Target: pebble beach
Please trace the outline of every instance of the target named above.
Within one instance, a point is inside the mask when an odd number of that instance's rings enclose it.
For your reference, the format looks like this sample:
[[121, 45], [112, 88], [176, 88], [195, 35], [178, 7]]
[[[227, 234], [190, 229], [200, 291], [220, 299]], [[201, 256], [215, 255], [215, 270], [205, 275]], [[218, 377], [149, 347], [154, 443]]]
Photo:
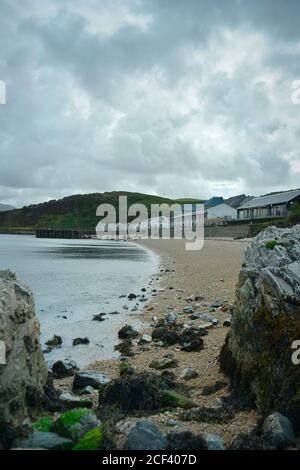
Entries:
[[[145, 240], [137, 242], [160, 255], [159, 271], [153, 275], [149, 286], [144, 287], [147, 301], [141, 304], [139, 311], [128, 315], [128, 324], [134, 326], [137, 319], [143, 323], [138, 332], [150, 339], [155, 323], [163, 320], [168, 315], [178, 316], [177, 320], [191, 326], [202, 326], [207, 329], [207, 334], [204, 338], [204, 348], [200, 351], [182, 351], [178, 345], [163, 346], [155, 341], [142, 343], [132, 340], [132, 354], [129, 359], [130, 366], [137, 372], [149, 371], [161, 374], [163, 370], [155, 370], [151, 365], [155, 361], [171, 359], [175, 365], [165, 369], [173, 374], [173, 378], [187, 387], [189, 397], [198, 407], [217, 408], [221, 405], [222, 400], [230, 395], [227, 378], [219, 371], [219, 354], [230, 326], [226, 322], [230, 317], [230, 307], [234, 300], [236, 284], [243, 259], [243, 255], [250, 240], [214, 239], [206, 239], [202, 251], [185, 251], [185, 240]], [[182, 420], [182, 410], [176, 409], [155, 414], [146, 417], [165, 432], [173, 428], [181, 431], [186, 430], [216, 434], [222, 438], [229, 446], [240, 433], [249, 432], [255, 427], [258, 418], [255, 410], [235, 412], [228, 422], [201, 422], [193, 419]], [[96, 361], [85, 369], [103, 373], [112, 379], [119, 376], [120, 360]], [[207, 314], [219, 322], [213, 326], [193, 316], [192, 311]], [[124, 429], [130, 429], [130, 423], [137, 420], [133, 417], [120, 424], [120, 440], [124, 439]], [[72, 388], [72, 378], [56, 381], [56, 387], [63, 389]], [[91, 398], [97, 403], [99, 393], [95, 392]], [[189, 369], [193, 369], [192, 378], [185, 377]]]

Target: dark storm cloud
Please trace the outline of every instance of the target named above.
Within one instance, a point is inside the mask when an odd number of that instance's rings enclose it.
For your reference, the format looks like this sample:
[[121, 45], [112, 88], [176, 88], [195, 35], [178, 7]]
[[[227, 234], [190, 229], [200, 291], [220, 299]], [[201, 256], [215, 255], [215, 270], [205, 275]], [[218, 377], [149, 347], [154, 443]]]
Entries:
[[0, 107], [0, 200], [19, 205], [74, 193], [121, 189], [154, 192], [171, 196], [209, 196], [215, 194], [230, 195], [241, 192], [260, 194], [270, 190], [299, 186], [299, 134], [298, 127], [300, 108], [291, 103], [291, 82], [299, 78], [300, 34], [298, 24], [300, 5], [299, 1], [193, 0], [157, 0], [75, 1], [0, 0], [0, 78], [7, 84], [7, 104]]

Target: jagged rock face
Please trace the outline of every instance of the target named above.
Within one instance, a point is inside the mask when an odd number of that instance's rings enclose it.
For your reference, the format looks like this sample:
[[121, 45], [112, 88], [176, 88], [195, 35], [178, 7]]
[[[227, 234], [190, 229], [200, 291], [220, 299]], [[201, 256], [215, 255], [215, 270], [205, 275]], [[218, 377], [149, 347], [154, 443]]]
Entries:
[[0, 364], [0, 434], [4, 432], [6, 427], [20, 425], [24, 419], [33, 412], [37, 400], [42, 394], [47, 377], [47, 368], [43, 356], [39, 340], [40, 331], [39, 322], [35, 315], [33, 296], [28, 288], [17, 280], [15, 275], [9, 271], [0, 271], [0, 340], [5, 343], [6, 351], [6, 364]]
[[221, 353], [220, 360], [221, 368], [230, 378], [233, 390], [256, 403], [258, 410], [264, 415], [274, 410], [279, 411], [288, 416], [300, 431], [300, 366], [292, 363], [293, 342], [300, 339], [300, 225], [288, 229], [268, 228], [257, 236], [246, 250], [244, 263], [240, 273], [232, 314], [231, 329]]

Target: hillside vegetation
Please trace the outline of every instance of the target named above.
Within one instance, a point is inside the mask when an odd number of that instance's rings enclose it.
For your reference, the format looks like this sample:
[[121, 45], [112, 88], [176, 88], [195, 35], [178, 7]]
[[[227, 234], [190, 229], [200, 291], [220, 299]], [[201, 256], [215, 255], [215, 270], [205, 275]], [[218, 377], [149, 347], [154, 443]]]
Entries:
[[96, 215], [96, 210], [99, 205], [105, 203], [111, 203], [116, 209], [118, 218], [118, 211], [119, 195], [125, 195], [128, 199], [128, 206], [137, 203], [142, 203], [150, 210], [151, 204], [160, 204], [165, 203], [172, 204], [177, 203], [181, 204], [198, 203], [202, 201], [195, 199], [182, 199], [174, 200], [157, 196], [143, 194], [141, 193], [119, 192], [106, 192], [81, 195], [74, 195], [58, 200], [53, 200], [39, 204], [27, 206], [7, 212], [0, 213], [0, 229], [31, 229], [47, 227], [48, 228], [53, 228], [57, 227], [67, 229], [74, 229], [78, 228], [91, 230], [95, 228], [100, 219]]

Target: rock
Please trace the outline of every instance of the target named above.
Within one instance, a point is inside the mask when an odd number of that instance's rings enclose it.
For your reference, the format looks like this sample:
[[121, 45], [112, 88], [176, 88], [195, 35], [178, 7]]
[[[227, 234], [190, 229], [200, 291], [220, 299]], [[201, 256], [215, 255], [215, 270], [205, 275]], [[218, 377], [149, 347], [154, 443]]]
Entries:
[[102, 427], [97, 427], [89, 431], [83, 435], [83, 436], [72, 450], [80, 450], [87, 451], [102, 450], [103, 448], [103, 443], [105, 436]]
[[133, 356], [135, 354], [132, 352], [132, 348], [133, 344], [131, 339], [126, 339], [114, 347], [114, 349], [118, 351], [123, 355], [129, 356]]
[[152, 338], [151, 336], [147, 334], [143, 334], [139, 340], [138, 343], [139, 345], [148, 344], [152, 342]]
[[70, 450], [74, 445], [71, 439], [64, 438], [52, 432], [46, 432], [36, 431], [28, 437], [17, 441], [13, 444], [13, 448], [24, 449], [34, 449], [57, 450]]
[[138, 296], [133, 293], [132, 293], [128, 295], [128, 299], [131, 300], [138, 298], [136, 297]]
[[176, 380], [176, 376], [175, 373], [169, 370], [163, 370], [161, 373], [161, 378], [166, 380], [167, 381], [171, 381], [171, 382]]
[[203, 321], [200, 321], [198, 325], [201, 329], [208, 330], [213, 328], [215, 326], [212, 323]]
[[183, 312], [187, 314], [192, 314], [194, 311], [192, 307], [185, 307], [184, 309], [183, 307]]
[[124, 450], [162, 450], [166, 448], [167, 442], [166, 438], [162, 435], [158, 428], [150, 421], [138, 421], [135, 425], [130, 431], [124, 446]]
[[[0, 364], [0, 447], [9, 441], [9, 427], [19, 426], [27, 417], [35, 414], [40, 401], [44, 396], [44, 387], [46, 383], [48, 373], [40, 345], [40, 325], [35, 313], [33, 296], [30, 290], [16, 278], [14, 274], [9, 271], [0, 271], [0, 340], [0, 349], [5, 353], [0, 358], [2, 363], [5, 359], [6, 365]], [[4, 342], [5, 349], [1, 347]]]
[[164, 402], [166, 406], [169, 406], [177, 408], [177, 407], [187, 409], [195, 408], [197, 406], [192, 400], [177, 392], [173, 390], [165, 390], [164, 393]]
[[186, 380], [190, 380], [198, 377], [199, 376], [198, 372], [191, 368], [188, 368], [184, 369], [180, 377], [181, 379]]
[[212, 316], [205, 313], [200, 313], [196, 312], [192, 314], [190, 318], [195, 319], [199, 319], [203, 321], [211, 323], [213, 325], [217, 325], [219, 322], [219, 320]]
[[135, 371], [133, 367], [131, 367], [129, 363], [126, 361], [121, 361], [119, 366], [119, 370], [120, 376], [129, 375], [135, 374], [134, 373]]
[[278, 449], [283, 449], [291, 445], [295, 444], [296, 439], [291, 421], [279, 412], [275, 412], [266, 418], [263, 424], [263, 436], [264, 440], [268, 447]]
[[204, 348], [204, 343], [202, 337], [203, 336], [207, 335], [207, 331], [191, 327], [189, 328], [185, 328], [180, 336], [179, 341], [181, 348], [182, 351], [190, 352], [193, 351], [200, 351]]
[[103, 392], [99, 393], [99, 412], [107, 411], [107, 416], [111, 417], [111, 413], [116, 414], [116, 410], [125, 415], [135, 412], [153, 411], [162, 407], [164, 403], [163, 396], [163, 392], [166, 387], [163, 379], [156, 374], [145, 372], [131, 375], [126, 375], [114, 380], [103, 389]]
[[63, 342], [61, 336], [57, 335], [55, 335], [45, 343], [47, 345], [50, 350], [61, 346]]
[[175, 323], [176, 323], [177, 315], [178, 314], [171, 312], [173, 313], [168, 313], [165, 317], [165, 321], [166, 325], [171, 325]]
[[69, 411], [68, 411], [60, 416], [54, 424], [53, 429], [59, 436], [65, 437], [73, 441], [77, 442], [88, 432], [96, 428], [102, 428], [102, 424], [93, 411], [89, 409], [85, 408], [79, 408]]
[[184, 450], [182, 451], [197, 450], [207, 450], [208, 446], [206, 441], [202, 435], [196, 435], [189, 431], [177, 431], [173, 432], [170, 432], [167, 436], [168, 443], [166, 449], [170, 451], [177, 451]]
[[101, 313], [94, 315], [92, 320], [95, 321], [99, 321], [101, 322], [105, 320], [106, 319], [105, 316], [106, 318], [106, 313], [103, 312]]
[[200, 302], [204, 300], [205, 300], [205, 296], [201, 295], [196, 295], [195, 294], [194, 299], [196, 302]]
[[95, 389], [91, 386], [87, 386], [75, 392], [80, 396], [89, 395], [90, 395], [94, 393], [95, 391]]
[[59, 402], [65, 410], [70, 409], [81, 407], [91, 408], [93, 404], [92, 400], [91, 400], [87, 398], [83, 399], [76, 395], [70, 392], [65, 392], [61, 393], [58, 399]]
[[227, 383], [225, 382], [219, 381], [214, 384], [209, 386], [204, 386], [202, 394], [205, 395], [210, 395], [214, 394], [223, 389], [227, 386]]
[[57, 379], [61, 379], [66, 377], [73, 376], [78, 369], [76, 362], [68, 359], [64, 359], [66, 360], [61, 360], [54, 362], [51, 369], [53, 374], [53, 377]]
[[73, 339], [73, 343], [72, 341], [73, 346], [89, 344], [90, 341], [89, 340], [87, 337], [83, 338], [78, 337], [78, 338]]
[[132, 326], [126, 325], [120, 329], [118, 333], [118, 337], [121, 339], [137, 338], [139, 335], [138, 331], [135, 330]]
[[152, 335], [152, 340], [155, 341], [161, 341], [165, 345], [172, 345], [177, 343], [179, 339], [179, 335], [178, 333], [175, 325], [165, 325], [161, 326], [158, 326], [153, 330]]
[[181, 426], [182, 423], [180, 421], [173, 419], [169, 419], [165, 424], [168, 426], [173, 427], [177, 427]]
[[207, 444], [208, 450], [225, 450], [225, 448], [224, 441], [219, 436], [212, 434], [208, 433], [204, 433], [203, 436], [203, 437]]
[[[231, 327], [221, 352], [220, 361], [221, 370], [229, 377], [231, 386], [235, 393], [248, 399], [250, 404], [255, 404], [261, 416], [268, 416], [274, 409], [291, 419], [294, 424], [296, 433], [300, 432], [300, 368], [294, 365], [292, 359], [292, 343], [300, 338], [300, 226], [298, 225], [291, 228], [283, 229], [269, 227], [254, 238], [245, 253], [245, 261], [240, 272], [235, 301], [232, 308]], [[277, 243], [272, 249], [268, 249], [268, 241], [285, 238], [290, 241], [290, 245], [282, 246]]]
[[117, 433], [122, 434], [128, 435], [131, 430], [135, 425], [136, 423], [132, 421], [124, 420], [122, 420], [117, 422], [115, 428]]
[[82, 371], [75, 374], [73, 384], [73, 390], [75, 391], [84, 389], [86, 386], [90, 386], [94, 388], [95, 389], [99, 389], [104, 385], [108, 384], [110, 381], [110, 379], [102, 373], [98, 373], [93, 371]]
[[226, 319], [223, 321], [223, 326], [226, 327], [230, 327], [231, 325], [231, 319], [230, 317]]
[[173, 368], [178, 366], [178, 361], [172, 358], [171, 358], [163, 357], [165, 358], [161, 358], [153, 360], [148, 367], [160, 370], [169, 368]]
[[223, 303], [221, 300], [218, 299], [216, 300], [211, 304], [210, 305], [211, 308], [217, 308], [222, 307]]

